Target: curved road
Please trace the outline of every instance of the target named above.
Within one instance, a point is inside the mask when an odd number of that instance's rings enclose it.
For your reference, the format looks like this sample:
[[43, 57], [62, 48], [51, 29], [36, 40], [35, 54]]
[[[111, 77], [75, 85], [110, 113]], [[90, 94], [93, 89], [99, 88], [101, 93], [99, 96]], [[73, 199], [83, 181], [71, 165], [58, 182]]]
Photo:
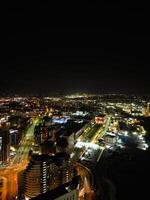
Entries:
[[92, 183], [90, 182], [93, 182], [93, 176], [89, 169], [82, 165], [83, 164], [77, 163], [76, 168], [77, 170], [77, 174], [80, 175], [81, 178], [80, 183], [79, 194], [79, 198], [80, 200], [84, 199], [84, 195], [88, 195], [88, 200], [93, 200], [94, 192], [92, 188]]

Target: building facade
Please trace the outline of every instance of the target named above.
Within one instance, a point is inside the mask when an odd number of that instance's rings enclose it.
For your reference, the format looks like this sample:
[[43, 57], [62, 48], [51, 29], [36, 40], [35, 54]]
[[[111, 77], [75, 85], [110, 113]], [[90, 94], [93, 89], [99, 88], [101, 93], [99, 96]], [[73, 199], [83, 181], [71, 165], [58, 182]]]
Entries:
[[49, 188], [47, 177], [48, 177], [48, 173], [47, 166], [48, 166], [50, 161], [49, 156], [45, 155], [32, 155], [31, 159], [25, 171], [24, 176], [24, 195], [26, 199], [29, 199], [38, 195], [39, 194], [47, 192], [47, 191]]
[[42, 194], [63, 184], [71, 180], [74, 176], [74, 170], [72, 164], [71, 164], [69, 155], [65, 153], [58, 153], [54, 155], [56, 156], [42, 155], [32, 155], [29, 163], [25, 171], [24, 176], [24, 195], [26, 199], [29, 199], [34, 197], [40, 194]]

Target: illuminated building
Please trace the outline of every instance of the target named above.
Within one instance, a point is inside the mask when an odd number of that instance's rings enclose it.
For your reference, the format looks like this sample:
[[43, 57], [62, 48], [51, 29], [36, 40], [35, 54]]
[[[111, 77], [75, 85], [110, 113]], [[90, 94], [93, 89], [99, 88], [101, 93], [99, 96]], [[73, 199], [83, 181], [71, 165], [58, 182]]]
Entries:
[[77, 176], [75, 177], [70, 181], [66, 183], [61, 185], [62, 186], [56, 187], [56, 188], [49, 191], [44, 194], [39, 195], [36, 197], [31, 199], [34, 200], [41, 200], [45, 199], [58, 200], [78, 200], [79, 198], [79, 194], [78, 190], [79, 184], [79, 177]]
[[49, 127], [45, 126], [40, 124], [41, 125], [36, 126], [35, 129], [35, 134], [34, 132], [35, 136], [35, 139], [37, 144], [41, 144], [42, 143], [46, 140], [56, 141], [54, 140], [56, 139], [55, 136], [56, 132], [60, 130], [60, 126], [56, 126], [52, 125]]
[[69, 118], [70, 117], [57, 116], [56, 116], [52, 118], [53, 123], [63, 124], [67, 123], [67, 122]]
[[66, 153], [57, 153], [54, 157], [54, 162], [51, 164], [50, 169], [50, 187], [51, 189], [59, 186], [60, 185], [65, 183], [71, 180], [74, 176], [74, 170], [72, 165], [70, 161], [70, 156]]
[[38, 195], [39, 194], [46, 192], [49, 188], [48, 181], [48, 172], [47, 167], [49, 164], [50, 160], [49, 156], [45, 155], [32, 155], [30, 162], [27, 167], [25, 171], [24, 184], [24, 194], [26, 199], [29, 199]]
[[115, 144], [117, 139], [115, 134], [109, 133], [106, 135], [105, 135], [104, 139], [107, 144]]
[[73, 167], [70, 160], [70, 156], [66, 153], [57, 153], [54, 158], [55, 159], [55, 163], [56, 165], [59, 169], [61, 175], [60, 176], [61, 184], [63, 184], [71, 180], [73, 180], [71, 179], [75, 176], [74, 175]]
[[147, 103], [147, 115], [150, 116], [150, 103]]
[[15, 130], [11, 129], [9, 130], [10, 136], [9, 134], [10, 140], [10, 145], [15, 146], [19, 144], [19, 141], [20, 137], [19, 139], [20, 135], [18, 130]]
[[35, 129], [35, 133], [34, 131], [35, 136], [35, 140], [37, 144], [41, 144], [43, 142], [50, 137], [48, 137], [47, 127], [44, 126], [40, 124], [41, 125], [36, 126]]
[[96, 124], [103, 124], [105, 119], [105, 115], [99, 115], [95, 117], [95, 120]]
[[0, 131], [0, 163], [4, 163], [3, 164], [7, 162], [8, 162], [9, 156], [10, 145], [9, 142], [9, 131], [7, 129], [3, 128], [1, 128]]
[[30, 162], [27, 167], [24, 174], [24, 195], [26, 199], [29, 199], [34, 197], [40, 194], [42, 194], [46, 192], [51, 189], [53, 189], [67, 182], [71, 181], [74, 176], [74, 170], [69, 158], [71, 157], [68, 154], [64, 153], [58, 153], [54, 156], [44, 155], [32, 155], [31, 158]]
[[44, 126], [43, 126], [41, 131], [40, 134], [41, 138], [40, 139], [41, 143], [48, 139], [49, 137], [49, 135], [46, 127]]
[[35, 145], [37, 144], [33, 145], [32, 145], [30, 153], [32, 154], [30, 155], [34, 154], [38, 154], [39, 155], [40, 154], [40, 150], [39, 145]]
[[89, 112], [77, 111], [76, 112], [71, 114], [74, 116], [86, 116], [88, 113]]

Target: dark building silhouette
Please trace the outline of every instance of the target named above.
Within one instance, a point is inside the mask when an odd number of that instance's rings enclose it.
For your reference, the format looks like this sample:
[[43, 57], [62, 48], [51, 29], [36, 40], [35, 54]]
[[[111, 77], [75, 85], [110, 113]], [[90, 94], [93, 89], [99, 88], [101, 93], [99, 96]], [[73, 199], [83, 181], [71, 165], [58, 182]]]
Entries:
[[9, 158], [9, 152], [10, 148], [9, 139], [9, 132], [7, 128], [0, 128], [0, 163], [4, 163], [3, 164], [7, 162]]

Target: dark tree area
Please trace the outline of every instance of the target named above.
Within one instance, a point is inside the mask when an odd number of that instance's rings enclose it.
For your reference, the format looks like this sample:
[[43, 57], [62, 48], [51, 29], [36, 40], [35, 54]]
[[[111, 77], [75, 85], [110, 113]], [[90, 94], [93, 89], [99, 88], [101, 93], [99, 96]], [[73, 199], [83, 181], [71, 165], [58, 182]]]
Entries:
[[150, 167], [150, 151], [148, 150], [146, 151], [138, 150], [135, 148], [129, 148], [131, 149], [123, 150], [119, 150], [109, 155], [104, 154], [103, 158], [97, 166], [96, 172], [96, 176], [97, 190], [96, 199], [108, 200], [113, 199], [119, 200], [140, 199], [148, 199], [145, 197], [149, 196], [149, 184], [148, 184], [150, 177], [149, 171]]
[[141, 122], [141, 126], [142, 124], [147, 132], [146, 138], [150, 145], [150, 117], [144, 117], [140, 119], [142, 120], [140, 120]]

